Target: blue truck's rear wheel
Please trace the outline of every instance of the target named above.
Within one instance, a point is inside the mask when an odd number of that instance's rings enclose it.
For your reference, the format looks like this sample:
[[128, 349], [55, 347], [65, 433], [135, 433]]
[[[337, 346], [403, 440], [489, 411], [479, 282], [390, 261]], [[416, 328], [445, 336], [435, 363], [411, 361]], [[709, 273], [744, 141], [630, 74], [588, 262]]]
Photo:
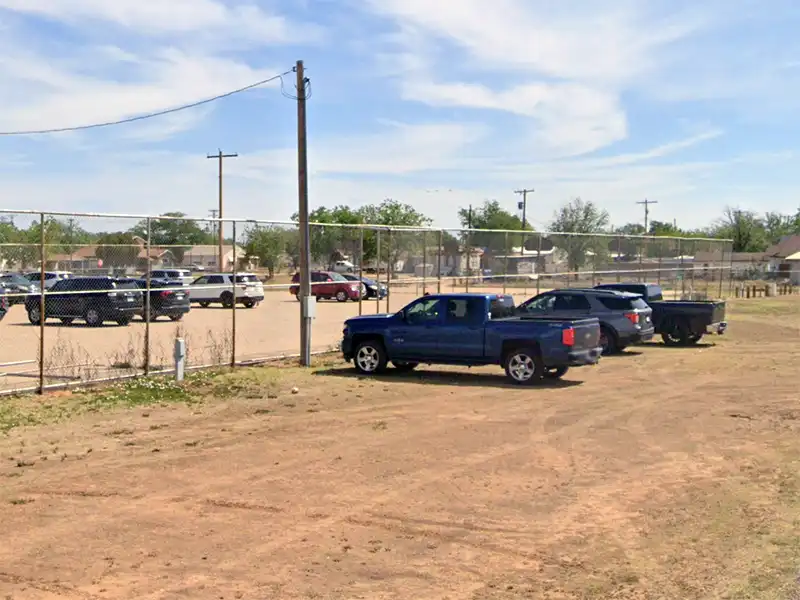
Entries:
[[379, 373], [385, 370], [388, 361], [385, 349], [380, 341], [376, 340], [369, 340], [359, 343], [354, 354], [354, 364], [357, 371], [364, 374], [371, 375]]
[[508, 377], [515, 383], [523, 385], [539, 383], [545, 375], [545, 368], [541, 358], [538, 352], [531, 348], [519, 348], [509, 352], [506, 358], [505, 365], [505, 370]]

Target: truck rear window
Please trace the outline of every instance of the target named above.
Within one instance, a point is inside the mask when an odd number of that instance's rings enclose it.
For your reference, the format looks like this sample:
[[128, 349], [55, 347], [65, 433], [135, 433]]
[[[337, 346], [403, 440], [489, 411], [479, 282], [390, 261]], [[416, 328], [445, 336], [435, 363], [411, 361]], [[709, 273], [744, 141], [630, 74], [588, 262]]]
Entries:
[[490, 306], [491, 319], [507, 318], [515, 315], [515, 304], [512, 296], [507, 295], [505, 296], [499, 296], [496, 298], [491, 300]]

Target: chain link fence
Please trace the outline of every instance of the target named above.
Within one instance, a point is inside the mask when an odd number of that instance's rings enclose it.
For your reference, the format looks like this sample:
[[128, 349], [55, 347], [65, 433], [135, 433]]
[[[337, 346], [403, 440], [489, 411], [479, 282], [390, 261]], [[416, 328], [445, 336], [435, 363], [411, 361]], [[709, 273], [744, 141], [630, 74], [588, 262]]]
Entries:
[[[0, 392], [32, 390], [171, 371], [176, 338], [185, 340], [187, 368], [251, 364], [276, 358], [297, 356], [300, 346], [299, 266], [301, 250], [297, 223], [250, 220], [195, 219], [180, 215], [138, 216], [19, 212], [1, 210], [0, 219]], [[688, 238], [661, 238], [592, 234], [421, 228], [315, 223], [310, 228], [312, 294], [318, 299], [312, 334], [313, 351], [336, 349], [344, 320], [355, 315], [394, 312], [424, 293], [475, 292], [512, 294], [518, 303], [546, 290], [567, 287], [590, 287], [604, 282], [645, 281], [660, 283], [669, 299], [730, 296], [734, 286], [731, 247], [729, 241]]]

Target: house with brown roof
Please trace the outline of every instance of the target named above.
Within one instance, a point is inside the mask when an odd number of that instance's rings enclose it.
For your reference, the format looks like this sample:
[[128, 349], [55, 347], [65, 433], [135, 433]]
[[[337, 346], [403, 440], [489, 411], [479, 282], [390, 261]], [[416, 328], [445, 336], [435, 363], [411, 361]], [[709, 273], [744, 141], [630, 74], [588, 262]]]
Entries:
[[78, 274], [96, 274], [112, 272], [116, 273], [133, 274], [148, 271], [148, 265], [152, 268], [171, 266], [176, 263], [175, 257], [169, 248], [152, 247], [149, 251], [149, 255], [144, 243], [139, 243], [139, 238], [134, 237], [131, 246], [100, 246], [93, 244], [77, 247], [69, 251], [48, 256], [46, 261], [47, 269], [69, 271]]
[[713, 269], [725, 271], [724, 277], [728, 277], [726, 269], [730, 266], [732, 277], [739, 279], [757, 279], [764, 276], [769, 271], [769, 258], [766, 252], [724, 252], [720, 249], [711, 251], [697, 251], [693, 259], [693, 267], [696, 272], [707, 273]]
[[794, 260], [788, 260], [788, 258], [800, 252], [800, 235], [795, 234], [782, 237], [780, 241], [767, 249], [765, 252], [768, 258], [769, 264], [769, 271], [774, 274], [780, 279], [789, 279], [793, 268]]

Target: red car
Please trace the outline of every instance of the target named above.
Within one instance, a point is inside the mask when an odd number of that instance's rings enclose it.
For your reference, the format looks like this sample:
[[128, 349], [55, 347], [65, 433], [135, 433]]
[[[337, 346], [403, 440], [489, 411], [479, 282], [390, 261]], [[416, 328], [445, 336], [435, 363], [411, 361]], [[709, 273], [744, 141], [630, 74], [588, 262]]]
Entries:
[[[311, 295], [318, 299], [335, 299], [340, 302], [345, 302], [349, 300], [358, 301], [362, 293], [363, 284], [348, 280], [338, 273], [323, 271], [311, 271]], [[299, 301], [299, 285], [291, 285], [290, 291]], [[293, 284], [299, 283], [299, 273], [295, 273], [292, 280]]]

